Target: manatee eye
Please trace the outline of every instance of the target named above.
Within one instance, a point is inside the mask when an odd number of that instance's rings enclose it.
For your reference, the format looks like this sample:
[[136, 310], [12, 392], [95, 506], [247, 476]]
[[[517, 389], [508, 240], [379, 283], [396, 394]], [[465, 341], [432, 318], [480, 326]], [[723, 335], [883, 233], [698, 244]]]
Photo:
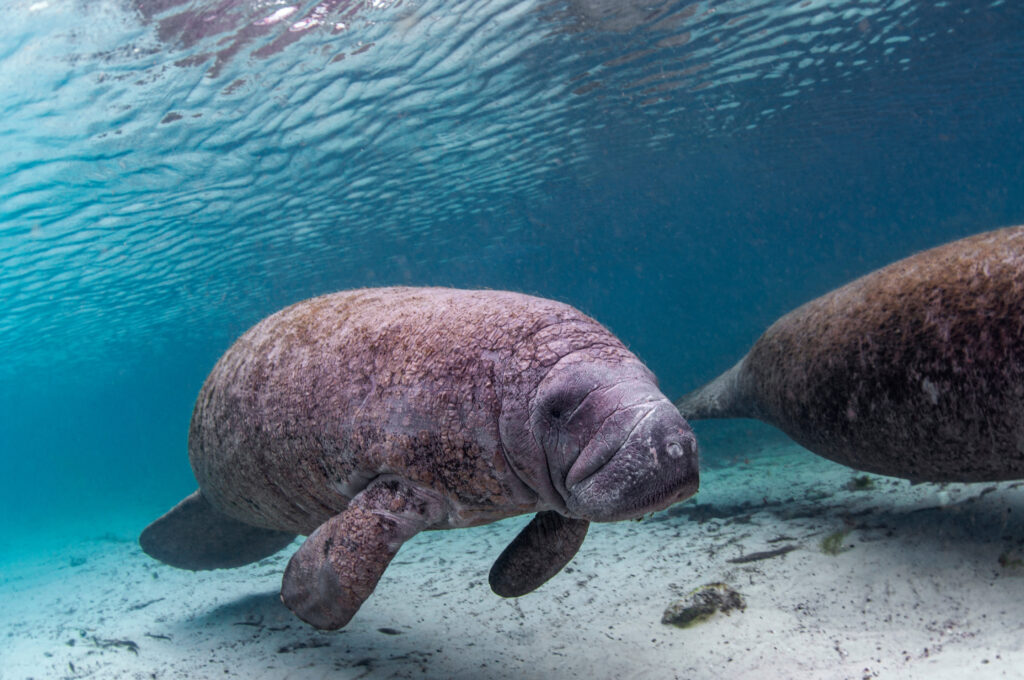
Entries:
[[547, 414], [554, 420], [558, 420], [572, 411], [578, 403], [578, 401], [573, 394], [563, 393], [554, 398], [550, 399], [546, 405]]
[[539, 406], [541, 414], [553, 421], [559, 421], [569, 417], [580, 405], [593, 388], [589, 385], [579, 381], [574, 381], [568, 384], [564, 384], [551, 391]]

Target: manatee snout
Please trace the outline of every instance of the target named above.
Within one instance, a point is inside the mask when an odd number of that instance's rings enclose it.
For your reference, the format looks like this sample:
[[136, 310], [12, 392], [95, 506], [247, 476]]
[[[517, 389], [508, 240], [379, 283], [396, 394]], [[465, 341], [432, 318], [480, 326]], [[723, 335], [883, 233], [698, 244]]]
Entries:
[[614, 521], [639, 517], [647, 513], [663, 509], [696, 493], [699, 483], [698, 449], [696, 439], [689, 425], [667, 399], [662, 399], [625, 409], [608, 418], [583, 450], [566, 477], [567, 508], [571, 514], [595, 521]]

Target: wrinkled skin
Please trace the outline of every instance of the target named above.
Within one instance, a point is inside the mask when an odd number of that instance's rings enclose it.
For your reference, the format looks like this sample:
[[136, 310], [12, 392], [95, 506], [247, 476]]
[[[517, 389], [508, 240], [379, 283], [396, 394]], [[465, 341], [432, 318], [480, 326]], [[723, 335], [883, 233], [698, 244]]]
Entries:
[[[588, 522], [635, 518], [693, 495], [698, 483], [696, 442], [688, 425], [658, 389], [653, 375], [606, 328], [561, 303], [513, 293], [440, 289], [388, 288], [350, 291], [304, 301], [270, 316], [241, 337], [213, 369], [196, 402], [189, 439], [190, 459], [201, 490], [193, 503], [259, 532], [269, 554], [278, 548], [281, 535], [310, 534], [285, 571], [281, 599], [303, 619], [320, 628], [343, 627], [370, 593], [400, 544], [421, 530], [466, 527], [528, 512], [541, 513], [499, 559], [491, 573], [492, 587], [503, 596], [520, 595], [541, 585], [569, 561], [583, 540]], [[200, 511], [192, 509], [187, 533], [167, 514], [139, 538], [147, 552], [168, 563], [195, 569], [237, 562], [204, 542]], [[234, 524], [209, 521], [221, 527], [214, 543]]]

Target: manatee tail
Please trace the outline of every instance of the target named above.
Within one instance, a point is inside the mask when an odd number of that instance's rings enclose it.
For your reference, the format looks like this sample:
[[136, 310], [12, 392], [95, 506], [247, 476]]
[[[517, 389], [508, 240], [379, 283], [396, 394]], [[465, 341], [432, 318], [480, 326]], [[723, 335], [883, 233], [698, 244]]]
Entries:
[[190, 570], [204, 570], [236, 567], [258, 561], [281, 550], [293, 541], [295, 534], [255, 527], [229, 517], [213, 508], [200, 492], [196, 491], [146, 528], [139, 537], [139, 543], [145, 553], [167, 565]]
[[678, 400], [675, 405], [686, 420], [694, 420], [718, 418], [759, 418], [759, 413], [755, 401], [748, 393], [745, 377], [745, 366], [746, 356], [730, 369], [702, 387], [689, 393]]

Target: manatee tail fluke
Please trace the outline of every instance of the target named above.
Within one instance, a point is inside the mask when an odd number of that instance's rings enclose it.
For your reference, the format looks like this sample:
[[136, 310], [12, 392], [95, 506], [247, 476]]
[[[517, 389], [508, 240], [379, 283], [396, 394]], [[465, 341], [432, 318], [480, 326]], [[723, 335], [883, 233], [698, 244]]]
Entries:
[[200, 492], [196, 491], [146, 528], [139, 537], [139, 543], [145, 553], [167, 565], [190, 570], [203, 570], [239, 567], [270, 556], [290, 544], [295, 539], [295, 534], [255, 527], [229, 517], [213, 508]]
[[693, 420], [720, 418], [753, 418], [758, 417], [755, 405], [746, 392], [743, 374], [745, 357], [727, 371], [702, 387], [691, 392], [676, 401], [675, 405], [686, 420]]

